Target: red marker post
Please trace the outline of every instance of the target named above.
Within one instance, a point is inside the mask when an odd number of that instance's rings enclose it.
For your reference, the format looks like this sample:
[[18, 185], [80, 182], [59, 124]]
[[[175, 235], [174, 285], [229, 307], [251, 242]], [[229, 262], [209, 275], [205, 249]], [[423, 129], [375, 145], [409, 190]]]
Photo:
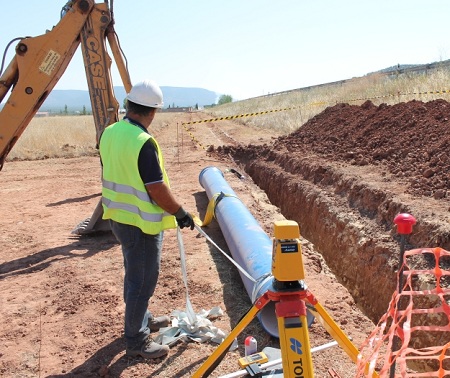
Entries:
[[[411, 215], [407, 213], [400, 213], [394, 218], [394, 222], [397, 226], [397, 231], [400, 236], [400, 256], [399, 261], [398, 284], [398, 294], [402, 293], [403, 285], [403, 262], [405, 250], [405, 243], [406, 235], [411, 234], [413, 226], [416, 224], [416, 219]], [[395, 378], [395, 369], [396, 363], [394, 359], [390, 367], [390, 378]], [[393, 353], [399, 349], [398, 344], [399, 340], [396, 336], [393, 341], [392, 348]], [[399, 302], [396, 304], [399, 305]]]
[[399, 272], [399, 278], [398, 293], [401, 293], [403, 286], [403, 263], [405, 248], [405, 235], [411, 234], [413, 226], [416, 224], [416, 219], [411, 215], [407, 213], [400, 213], [394, 218], [394, 222], [397, 226], [397, 232], [401, 235], [400, 240], [400, 249]]

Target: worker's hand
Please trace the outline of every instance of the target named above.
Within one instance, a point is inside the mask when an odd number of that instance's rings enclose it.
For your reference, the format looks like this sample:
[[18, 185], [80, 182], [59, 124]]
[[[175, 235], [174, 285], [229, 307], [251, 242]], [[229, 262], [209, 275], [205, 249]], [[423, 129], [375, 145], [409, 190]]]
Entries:
[[195, 225], [192, 215], [184, 210], [181, 206], [180, 209], [174, 214], [176, 218], [179, 227], [182, 229], [185, 227], [189, 227], [192, 231], [194, 229]]

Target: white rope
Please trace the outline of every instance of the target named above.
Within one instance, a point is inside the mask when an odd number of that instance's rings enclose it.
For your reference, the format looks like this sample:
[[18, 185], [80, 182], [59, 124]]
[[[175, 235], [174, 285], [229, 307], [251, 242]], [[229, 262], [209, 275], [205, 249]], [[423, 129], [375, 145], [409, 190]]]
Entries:
[[258, 281], [255, 279], [246, 271], [233, 259], [215, 243], [198, 225], [195, 225], [195, 227], [199, 233], [203, 236], [219, 250], [231, 263], [237, 267], [239, 271], [240, 271], [249, 279], [254, 283]]
[[[180, 228], [177, 228], [177, 238], [180, 255], [182, 274], [186, 292], [186, 311], [174, 310], [171, 315], [172, 319], [172, 323], [170, 327], [161, 328], [158, 336], [153, 340], [163, 345], [170, 345], [174, 344], [180, 340], [185, 341], [191, 340], [202, 343], [208, 340], [219, 344], [225, 339], [226, 335], [223, 331], [213, 325], [210, 321], [224, 314], [220, 307], [215, 307], [209, 311], [203, 310], [196, 314], [193, 309], [189, 296], [187, 275], [185, 251]], [[238, 347], [235, 344], [234, 348]]]
[[180, 255], [181, 266], [182, 274], [186, 292], [186, 302], [187, 316], [190, 323], [194, 324], [196, 319], [195, 315], [190, 299], [188, 290], [187, 273], [185, 258], [185, 251], [181, 231], [179, 227], [177, 227], [177, 239]]

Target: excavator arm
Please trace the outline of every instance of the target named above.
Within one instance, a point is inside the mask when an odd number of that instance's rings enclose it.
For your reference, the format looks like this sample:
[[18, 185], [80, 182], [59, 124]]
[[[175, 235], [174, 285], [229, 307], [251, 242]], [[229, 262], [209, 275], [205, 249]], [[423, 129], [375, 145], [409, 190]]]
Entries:
[[[114, 94], [111, 75], [111, 59], [107, 52], [106, 39], [108, 41], [126, 92], [131, 91], [131, 82], [125, 61], [114, 30], [113, 5], [109, 6], [109, 2], [97, 3], [93, 0], [74, 0], [67, 3], [63, 9], [63, 15], [58, 24], [45, 34], [35, 37], [22, 38], [16, 46], [16, 54], [0, 77], [0, 102], [11, 92], [4, 106], [0, 111], [0, 171], [7, 156], [27, 126], [65, 71], [77, 49], [81, 45], [83, 58], [95, 125], [97, 142], [105, 127], [117, 121], [119, 105]], [[101, 222], [102, 208], [99, 202], [92, 216], [79, 224], [71, 233], [82, 234], [107, 229], [106, 222]]]

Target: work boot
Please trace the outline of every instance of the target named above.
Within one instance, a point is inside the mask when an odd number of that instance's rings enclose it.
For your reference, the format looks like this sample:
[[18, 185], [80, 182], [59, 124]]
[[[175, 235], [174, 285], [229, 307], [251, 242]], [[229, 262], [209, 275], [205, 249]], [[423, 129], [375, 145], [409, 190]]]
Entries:
[[129, 348], [127, 347], [126, 351], [126, 355], [130, 357], [135, 357], [140, 356], [145, 359], [154, 359], [162, 357], [168, 354], [169, 350], [169, 346], [165, 345], [161, 345], [155, 342], [149, 337], [141, 344], [133, 348]]
[[159, 331], [160, 328], [166, 327], [169, 325], [170, 321], [170, 317], [168, 316], [158, 316], [160, 317], [155, 317], [151, 319], [149, 319], [148, 324], [148, 326], [151, 332], [155, 332]]

